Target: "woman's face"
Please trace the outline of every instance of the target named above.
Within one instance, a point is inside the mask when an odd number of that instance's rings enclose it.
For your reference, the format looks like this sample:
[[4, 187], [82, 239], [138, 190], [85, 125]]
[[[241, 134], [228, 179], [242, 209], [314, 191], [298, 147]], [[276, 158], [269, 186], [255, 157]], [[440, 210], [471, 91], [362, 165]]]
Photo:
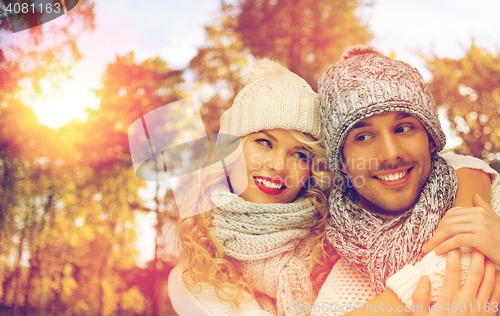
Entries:
[[229, 173], [232, 187], [235, 193], [247, 201], [257, 203], [288, 203], [293, 201], [306, 183], [311, 173], [311, 164], [313, 157], [312, 153], [287, 130], [279, 129], [273, 129], [250, 134], [243, 146], [243, 151], [233, 164]]

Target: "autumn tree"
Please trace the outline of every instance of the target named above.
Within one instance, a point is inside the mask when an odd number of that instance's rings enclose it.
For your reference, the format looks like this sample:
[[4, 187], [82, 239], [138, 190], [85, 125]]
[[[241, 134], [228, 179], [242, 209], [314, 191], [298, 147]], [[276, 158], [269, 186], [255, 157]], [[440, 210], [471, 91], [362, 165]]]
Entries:
[[[75, 44], [76, 38], [83, 32], [93, 29], [93, 2], [83, 0], [80, 5], [66, 15], [57, 26], [49, 27], [41, 25], [26, 31], [26, 41], [18, 41], [9, 45], [3, 45], [0, 54], [0, 149], [0, 259], [0, 302], [11, 306], [11, 314], [16, 314], [19, 305], [24, 305], [24, 315], [29, 307], [32, 282], [39, 277], [38, 261], [39, 245], [45, 241], [40, 239], [42, 232], [47, 226], [48, 219], [52, 217], [51, 206], [54, 200], [54, 188], [61, 178], [52, 174], [49, 156], [56, 151], [54, 132], [37, 124], [35, 114], [21, 103], [20, 96], [40, 94], [40, 80], [47, 80], [56, 85], [59, 80], [67, 75], [67, 70], [81, 57]], [[0, 26], [0, 42], [4, 42], [2, 35], [10, 30], [10, 25], [3, 14]], [[13, 254], [17, 257], [13, 266], [3, 259]], [[30, 265], [26, 268], [20, 259], [27, 254]]]
[[200, 112], [208, 134], [216, 134], [219, 129], [219, 120], [220, 116], [231, 104], [235, 96], [243, 87], [246, 82], [242, 79], [245, 74], [245, 69], [253, 58], [249, 50], [245, 48], [238, 35], [235, 31], [239, 9], [232, 5], [223, 4], [222, 8], [216, 13], [212, 22], [205, 26], [206, 42], [198, 51], [197, 55], [190, 61], [188, 69], [194, 72], [196, 79], [192, 94], [199, 96], [203, 103]]
[[217, 133], [219, 117], [231, 104], [235, 96], [247, 82], [242, 79], [249, 75], [245, 71], [254, 59], [266, 57], [275, 59], [305, 79], [315, 89], [319, 77], [329, 66], [338, 61], [343, 51], [347, 46], [367, 43], [372, 36], [366, 24], [358, 14], [357, 9], [371, 5], [369, 1], [355, 0], [327, 1], [299, 0], [286, 1], [278, 0], [262, 1], [258, 0], [242, 0], [229, 3], [223, 2], [221, 8], [210, 23], [205, 28], [206, 42], [191, 61], [188, 68], [196, 74], [196, 83], [193, 94], [200, 93], [204, 104], [200, 111], [209, 133]]
[[[129, 128], [134, 121], [139, 120], [152, 111], [156, 110], [187, 97], [183, 90], [184, 82], [182, 75], [182, 71], [171, 69], [165, 61], [160, 58], [152, 58], [141, 62], [137, 62], [133, 53], [123, 56], [118, 56], [114, 63], [109, 64], [103, 76], [103, 88], [95, 93], [101, 98], [100, 109], [89, 112], [90, 116], [89, 121], [85, 125], [86, 133], [77, 133], [81, 136], [82, 160], [91, 162], [97, 170], [107, 169], [114, 164], [119, 173], [135, 176], [130, 157], [128, 132]], [[161, 180], [155, 182], [155, 196], [147, 208], [138, 198], [134, 198], [129, 201], [134, 203], [132, 209], [155, 213], [156, 220], [154, 229], [156, 229], [155, 254], [152, 262], [148, 263], [147, 271], [137, 272], [134, 278], [130, 283], [135, 283], [151, 301], [151, 311], [153, 315], [159, 315], [161, 303], [165, 299], [160, 296], [165, 285], [172, 263], [168, 262], [169, 258], [162, 255], [165, 231], [173, 219], [171, 211], [166, 205], [173, 202], [173, 193], [160, 191]], [[170, 143], [175, 143], [175, 138], [183, 131], [183, 122], [172, 119], [170, 123], [172, 128], [163, 136], [166, 146]], [[181, 158], [174, 155], [169, 158], [180, 162]], [[129, 187], [128, 192], [137, 191], [137, 187]], [[178, 116], [174, 112], [170, 114], [174, 118]], [[143, 187], [146, 182], [142, 181]]]
[[234, 30], [239, 36], [244, 46], [249, 48], [253, 55], [260, 58], [267, 57], [277, 59], [291, 70], [301, 76], [315, 89], [320, 75], [331, 65], [339, 60], [342, 53], [347, 46], [367, 43], [372, 37], [367, 25], [357, 14], [358, 9], [370, 4], [364, 0], [340, 0], [336, 1], [324, 0], [293, 0], [289, 1], [279, 0], [262, 1], [258, 0], [244, 0], [238, 4], [240, 10]]
[[[63, 312], [75, 315], [109, 315], [121, 312], [138, 314], [146, 310], [146, 301], [137, 286], [133, 286], [127, 278], [135, 266], [138, 253], [134, 246], [135, 238], [134, 210], [140, 205], [137, 190], [144, 184], [130, 170], [125, 147], [113, 144], [114, 138], [101, 134], [94, 138], [88, 136], [100, 131], [92, 127], [103, 125], [91, 120], [89, 124], [74, 122], [57, 131], [39, 125], [33, 112], [21, 103], [20, 96], [41, 95], [40, 82], [44, 80], [55, 86], [68, 75], [68, 69], [81, 58], [75, 41], [82, 32], [93, 29], [93, 3], [82, 0], [78, 5], [50, 28], [40, 25], [24, 32], [29, 35], [26, 42], [3, 46], [0, 55], [0, 92], [0, 302], [10, 307], [10, 315], [49, 311], [53, 315]], [[11, 254], [15, 257], [13, 264], [7, 259]], [[99, 154], [92, 156], [96, 149]]]
[[438, 106], [444, 107], [453, 130], [463, 139], [463, 143], [456, 149], [459, 153], [473, 156], [490, 161], [500, 160], [498, 153], [500, 149], [500, 55], [489, 52], [472, 43], [465, 56], [459, 59], [441, 58], [434, 56], [426, 57], [427, 67], [432, 72], [432, 80], [429, 85]]

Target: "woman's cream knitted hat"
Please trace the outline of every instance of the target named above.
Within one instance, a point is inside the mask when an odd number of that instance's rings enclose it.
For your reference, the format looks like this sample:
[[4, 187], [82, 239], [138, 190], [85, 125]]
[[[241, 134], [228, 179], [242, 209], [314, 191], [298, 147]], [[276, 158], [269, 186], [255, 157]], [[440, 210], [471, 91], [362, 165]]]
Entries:
[[306, 81], [276, 62], [269, 59], [261, 59], [251, 73], [251, 81], [236, 96], [232, 106], [221, 115], [219, 135], [224, 134], [241, 137], [258, 131], [276, 129], [296, 130], [308, 133], [317, 138], [322, 136], [319, 107], [316, 93], [311, 88]]

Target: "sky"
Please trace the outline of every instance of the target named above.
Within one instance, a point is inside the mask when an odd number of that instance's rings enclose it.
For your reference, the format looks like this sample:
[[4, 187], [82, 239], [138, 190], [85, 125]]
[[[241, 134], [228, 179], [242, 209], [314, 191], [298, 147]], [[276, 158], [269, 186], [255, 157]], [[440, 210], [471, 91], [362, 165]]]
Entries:
[[[39, 122], [52, 128], [57, 128], [69, 122], [75, 117], [85, 121], [86, 117], [84, 110], [86, 107], [97, 108], [100, 102], [91, 89], [101, 88], [100, 80], [107, 64], [114, 61], [117, 55], [124, 55], [133, 51], [137, 60], [141, 61], [147, 58], [159, 56], [166, 60], [171, 68], [178, 69], [185, 67], [205, 40], [203, 26], [209, 22], [220, 5], [221, 0], [195, 0], [181, 1], [173, 0], [159, 1], [145, 0], [140, 2], [125, 0], [95, 0], [95, 30], [91, 33], [84, 33], [77, 42], [83, 57], [71, 70], [72, 79], [63, 82], [61, 90], [48, 89], [46, 94], [52, 96], [45, 99], [26, 100], [38, 116]], [[472, 2], [468, 0], [374, 0], [374, 6], [361, 10], [360, 15], [369, 25], [374, 35], [374, 40], [370, 43], [383, 53], [389, 54], [394, 51], [397, 57], [411, 64], [419, 69], [427, 81], [431, 77], [418, 53], [436, 53], [438, 57], [460, 58], [474, 37], [479, 45], [498, 53], [500, 44], [500, 20], [495, 15], [500, 9], [500, 2], [496, 0], [479, 0]], [[27, 31], [2, 35], [9, 40], [16, 41], [26, 38]], [[63, 16], [50, 22], [56, 24]]]
[[[100, 102], [91, 89], [101, 88], [100, 81], [107, 65], [116, 60], [116, 56], [134, 52], [137, 62], [159, 55], [173, 69], [183, 69], [205, 41], [203, 25], [209, 23], [220, 5], [222, 0], [170, 0], [162, 1], [100, 0], [95, 2], [95, 30], [80, 37], [77, 44], [83, 57], [71, 70], [72, 78], [64, 81], [59, 91], [46, 88], [49, 97], [25, 100], [37, 115], [40, 123], [55, 129], [77, 118], [85, 122], [85, 107], [97, 108]], [[495, 53], [500, 53], [500, 20], [497, 16], [500, 11], [500, 0], [374, 0], [374, 5], [358, 13], [368, 24], [374, 35], [372, 45], [380, 51], [387, 54], [395, 52], [397, 58], [405, 61], [418, 68], [426, 80], [431, 80], [430, 76], [419, 53], [429, 54], [434, 53], [439, 57], [461, 58], [470, 45], [472, 38], [476, 39], [476, 44]], [[149, 214], [138, 216], [140, 236], [138, 244], [141, 250], [141, 264], [153, 257], [155, 231], [151, 227], [156, 220]], [[15, 42], [26, 39], [27, 31], [15, 33], [3, 34], [2, 39]], [[140, 193], [145, 199], [149, 198], [151, 190], [146, 189]], [[449, 133], [451, 147], [457, 143]], [[48, 23], [57, 23], [63, 16]]]

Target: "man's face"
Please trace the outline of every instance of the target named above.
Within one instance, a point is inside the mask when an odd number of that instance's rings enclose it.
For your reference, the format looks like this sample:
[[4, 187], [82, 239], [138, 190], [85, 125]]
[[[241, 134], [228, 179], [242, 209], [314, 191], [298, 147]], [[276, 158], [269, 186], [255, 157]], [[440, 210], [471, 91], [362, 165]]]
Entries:
[[343, 163], [342, 172], [347, 173], [360, 198], [361, 203], [367, 210], [383, 214], [395, 214], [403, 212], [411, 208], [417, 202], [423, 187], [429, 175], [431, 166], [431, 154], [435, 149], [435, 145], [431, 142], [425, 129], [417, 118], [402, 112], [388, 112], [367, 118], [355, 124], [348, 134], [343, 147]]

